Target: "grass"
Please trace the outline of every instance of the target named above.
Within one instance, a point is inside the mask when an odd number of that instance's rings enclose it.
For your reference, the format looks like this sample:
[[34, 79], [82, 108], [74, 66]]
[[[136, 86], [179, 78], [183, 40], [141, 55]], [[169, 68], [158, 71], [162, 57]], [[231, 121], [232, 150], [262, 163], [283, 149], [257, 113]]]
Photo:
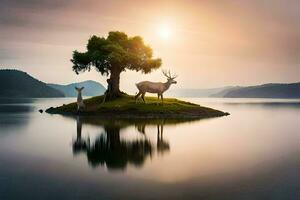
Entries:
[[54, 108], [50, 108], [45, 111], [51, 114], [76, 115], [96, 115], [100, 117], [121, 118], [188, 118], [201, 118], [223, 116], [228, 114], [221, 111], [216, 110], [188, 102], [183, 101], [173, 98], [168, 98], [164, 99], [164, 105], [157, 98], [153, 97], [145, 97], [146, 103], [143, 103], [141, 99], [136, 103], [133, 96], [123, 95], [123, 96], [114, 100], [108, 102], [102, 103], [103, 96], [93, 97], [89, 99], [83, 100], [86, 106], [85, 110], [78, 113], [77, 110], [77, 104], [73, 103]]

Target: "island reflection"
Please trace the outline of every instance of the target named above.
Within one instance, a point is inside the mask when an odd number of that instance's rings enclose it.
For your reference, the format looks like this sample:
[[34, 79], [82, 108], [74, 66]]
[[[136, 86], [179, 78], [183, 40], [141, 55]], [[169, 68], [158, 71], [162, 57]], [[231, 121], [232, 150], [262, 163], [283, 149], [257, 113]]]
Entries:
[[[72, 145], [73, 149], [73, 154], [76, 155], [82, 153], [86, 155], [88, 162], [92, 167], [104, 166], [109, 170], [124, 170], [129, 164], [136, 167], [142, 167], [148, 157], [152, 157], [156, 153], [158, 155], [163, 155], [170, 151], [170, 143], [163, 138], [164, 125], [169, 124], [175, 124], [184, 122], [188, 122], [185, 120], [167, 120], [163, 119], [149, 120], [137, 120], [133, 121], [129, 120], [107, 120], [83, 117], [78, 116], [76, 119], [77, 131], [77, 135]], [[82, 124], [90, 124], [99, 126], [99, 129], [104, 128], [98, 135], [92, 142], [89, 137], [82, 137]], [[121, 130], [133, 125], [142, 137], [140, 138], [128, 139], [120, 136], [121, 134]], [[156, 142], [151, 141], [147, 136], [146, 130], [146, 126], [151, 126], [157, 126], [157, 133]]]

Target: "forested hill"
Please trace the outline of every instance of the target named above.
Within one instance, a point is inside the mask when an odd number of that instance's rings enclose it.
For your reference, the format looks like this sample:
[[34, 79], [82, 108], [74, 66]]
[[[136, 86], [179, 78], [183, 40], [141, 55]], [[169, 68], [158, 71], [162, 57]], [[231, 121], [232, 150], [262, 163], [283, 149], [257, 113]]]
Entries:
[[300, 83], [280, 84], [275, 84], [269, 83], [271, 84], [266, 84], [262, 85], [245, 87], [239, 87], [228, 89], [213, 95], [211, 95], [215, 97], [236, 98], [300, 98]]
[[74, 83], [66, 85], [53, 84], [49, 84], [47, 85], [58, 90], [62, 92], [67, 97], [75, 97], [77, 96], [77, 92], [75, 89], [75, 87], [84, 87], [82, 94], [84, 96], [99, 96], [103, 94], [104, 94], [105, 90], [106, 90], [104, 86], [101, 84], [97, 82], [90, 80], [88, 81]]
[[47, 85], [47, 84], [36, 79], [24, 72], [17, 70], [3, 69], [5, 70], [0, 70], [0, 81], [1, 85], [0, 90], [0, 98], [39, 98], [60, 97], [64, 97], [63, 93], [55, 89], [48, 86]]

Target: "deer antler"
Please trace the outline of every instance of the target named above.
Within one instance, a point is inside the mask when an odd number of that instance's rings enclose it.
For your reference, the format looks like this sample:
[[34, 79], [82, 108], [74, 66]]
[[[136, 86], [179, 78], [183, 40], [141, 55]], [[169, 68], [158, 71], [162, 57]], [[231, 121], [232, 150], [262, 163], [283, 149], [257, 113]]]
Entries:
[[173, 77], [169, 69], [167, 72], [166, 70], [162, 70], [162, 72], [164, 75], [165, 76], [170, 79], [174, 79], [178, 77], [177, 75], [173, 75]]
[[163, 75], [168, 78], [171, 78], [166, 70], [162, 70]]
[[172, 77], [170, 70], [168, 70], [168, 74], [171, 79]]

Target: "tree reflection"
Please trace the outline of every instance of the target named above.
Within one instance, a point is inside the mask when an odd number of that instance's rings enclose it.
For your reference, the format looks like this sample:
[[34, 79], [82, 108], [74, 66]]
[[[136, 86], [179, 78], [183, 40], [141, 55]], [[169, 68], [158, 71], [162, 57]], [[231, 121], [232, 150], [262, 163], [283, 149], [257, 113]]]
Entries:
[[107, 169], [125, 169], [128, 164], [132, 164], [135, 166], [142, 166], [148, 156], [151, 156], [153, 150], [153, 146], [149, 140], [145, 138], [141, 139], [136, 139], [132, 141], [128, 141], [120, 138], [120, 134], [121, 126], [116, 124], [107, 124], [103, 126], [104, 132], [98, 135], [98, 136], [93, 143], [89, 143], [89, 139], [82, 139], [81, 135], [82, 127], [82, 122], [79, 116], [77, 119], [77, 137], [73, 144], [73, 150], [74, 154], [79, 152], [83, 152], [86, 154], [88, 161], [93, 167], [106, 165]]
[[[158, 119], [149, 121], [139, 120], [132, 121], [128, 120], [108, 120], [84, 117], [77, 116], [76, 120], [77, 128], [77, 136], [73, 143], [73, 154], [76, 155], [81, 152], [87, 156], [88, 162], [92, 167], [105, 166], [109, 169], [125, 169], [129, 163], [130, 164], [137, 167], [141, 167], [145, 162], [147, 158], [152, 156], [155, 151], [156, 151], [158, 155], [164, 155], [165, 153], [170, 151], [170, 146], [169, 142], [165, 140], [163, 135], [164, 131], [164, 124], [175, 124], [183, 121], [171, 120], [167, 121], [162, 119]], [[82, 137], [82, 124], [84, 123], [96, 125], [104, 129], [98, 134], [96, 138], [90, 141], [90, 138], [86, 138]], [[138, 132], [142, 134], [142, 137], [131, 139], [124, 137], [120, 137], [121, 129], [134, 125]], [[147, 135], [146, 126], [156, 126], [157, 135], [155, 143], [148, 138], [149, 132]]]
[[147, 156], [150, 156], [153, 148], [149, 140], [143, 139], [131, 141], [120, 140], [120, 127], [112, 127], [104, 126], [105, 134], [101, 134], [95, 141], [93, 145], [88, 148], [87, 155], [89, 161], [93, 166], [102, 165], [106, 164], [107, 168], [112, 169], [124, 169], [128, 163], [134, 164], [136, 166], [141, 166], [144, 162]]

